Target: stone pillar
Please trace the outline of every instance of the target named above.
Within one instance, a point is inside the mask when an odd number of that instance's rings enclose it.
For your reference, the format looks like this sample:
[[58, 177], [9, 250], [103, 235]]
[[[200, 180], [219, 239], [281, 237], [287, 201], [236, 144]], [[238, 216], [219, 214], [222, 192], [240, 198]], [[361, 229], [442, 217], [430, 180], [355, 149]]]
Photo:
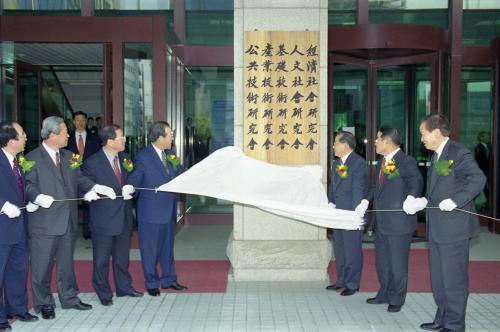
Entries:
[[[232, 278], [237, 281], [278, 280], [289, 280], [328, 281], [327, 268], [331, 258], [331, 243], [327, 240], [325, 229], [300, 222], [276, 216], [251, 207], [234, 205], [234, 229], [227, 246], [227, 254], [232, 265]], [[327, 68], [328, 50], [327, 42], [328, 28], [328, 0], [234, 0], [234, 101], [235, 105], [234, 126], [235, 146], [243, 148], [244, 69], [244, 31], [320, 31], [320, 163], [324, 170], [323, 181], [326, 185], [327, 147], [327, 124], [328, 72]]]

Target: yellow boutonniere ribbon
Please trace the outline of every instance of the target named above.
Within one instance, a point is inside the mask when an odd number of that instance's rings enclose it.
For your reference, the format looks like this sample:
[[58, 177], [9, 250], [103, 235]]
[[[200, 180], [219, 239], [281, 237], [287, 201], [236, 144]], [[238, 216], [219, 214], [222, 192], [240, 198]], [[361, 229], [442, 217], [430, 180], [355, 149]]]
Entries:
[[36, 162], [34, 161], [27, 161], [25, 157], [21, 155], [18, 159], [18, 163], [21, 168], [22, 172], [25, 173], [29, 171], [35, 166]]

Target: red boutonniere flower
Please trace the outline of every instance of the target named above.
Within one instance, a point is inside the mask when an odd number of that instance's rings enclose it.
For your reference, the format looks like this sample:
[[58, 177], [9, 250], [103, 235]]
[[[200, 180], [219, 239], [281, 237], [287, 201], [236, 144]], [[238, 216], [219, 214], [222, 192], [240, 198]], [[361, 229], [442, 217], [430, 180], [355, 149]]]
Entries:
[[78, 154], [72, 154], [72, 157], [68, 160], [71, 169], [74, 170], [75, 170], [81, 166], [83, 162], [82, 159], [82, 157]]
[[343, 164], [336, 166], [336, 171], [340, 178], [342, 179], [346, 179], [348, 176], [348, 166]]
[[383, 170], [385, 174], [386, 174], [388, 179], [391, 179], [399, 175], [399, 171], [396, 166], [394, 159], [392, 159], [387, 161], [386, 165], [384, 165], [384, 169]]
[[131, 172], [133, 170], [134, 166], [132, 160], [125, 158], [124, 158], [122, 162], [122, 165], [124, 169], [128, 172]]

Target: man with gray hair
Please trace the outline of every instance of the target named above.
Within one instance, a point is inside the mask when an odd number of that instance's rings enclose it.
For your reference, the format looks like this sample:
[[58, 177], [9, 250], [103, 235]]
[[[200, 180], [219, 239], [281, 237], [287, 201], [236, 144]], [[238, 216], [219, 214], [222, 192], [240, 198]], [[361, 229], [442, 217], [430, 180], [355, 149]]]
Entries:
[[80, 170], [81, 160], [67, 150], [63, 149], [67, 144], [68, 140], [67, 126], [61, 117], [52, 116], [45, 119], [42, 124], [41, 135], [43, 143], [27, 155], [25, 159], [36, 162], [31, 170], [26, 173], [26, 198], [42, 208], [31, 214], [28, 223], [31, 258], [31, 277], [34, 309], [37, 313], [41, 312], [43, 319], [55, 319], [55, 302], [50, 287], [51, 273], [54, 260], [56, 261], [57, 285], [60, 303], [63, 309], [89, 310], [93, 306], [83, 303], [78, 297], [78, 288], [75, 277], [73, 257], [78, 218], [77, 203], [74, 199], [79, 197], [79, 193], [95, 192], [115, 200], [116, 196], [112, 188], [96, 184], [82, 175]]

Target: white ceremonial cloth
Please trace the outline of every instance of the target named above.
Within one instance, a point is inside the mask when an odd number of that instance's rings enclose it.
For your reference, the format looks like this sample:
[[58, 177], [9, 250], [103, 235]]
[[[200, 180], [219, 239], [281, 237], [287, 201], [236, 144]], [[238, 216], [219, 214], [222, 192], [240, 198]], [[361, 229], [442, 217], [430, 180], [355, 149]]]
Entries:
[[329, 205], [325, 189], [321, 182], [322, 170], [321, 166], [282, 166], [271, 164], [254, 159], [244, 155], [240, 148], [233, 147], [226, 147], [216, 151], [171, 181], [157, 188], [156, 191], [164, 191], [207, 196], [226, 200], [241, 204], [254, 206], [277, 215], [298, 220], [321, 227], [352, 230], [361, 228], [364, 220], [357, 216], [353, 211], [336, 209]]

